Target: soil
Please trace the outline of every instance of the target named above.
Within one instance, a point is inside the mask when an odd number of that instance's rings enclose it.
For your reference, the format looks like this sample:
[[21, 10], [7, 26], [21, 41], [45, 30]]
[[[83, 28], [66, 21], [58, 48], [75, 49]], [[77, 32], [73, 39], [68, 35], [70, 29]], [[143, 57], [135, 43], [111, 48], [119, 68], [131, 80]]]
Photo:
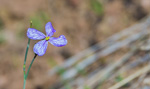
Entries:
[[[58, 79], [58, 74], [52, 77], [48, 76], [48, 71], [53, 67], [61, 64], [68, 58], [89, 47], [99, 42], [104, 40], [108, 37], [115, 33], [120, 31], [125, 28], [129, 27], [138, 22], [148, 15], [150, 6], [150, 0], [97, 0], [99, 1], [93, 0], [93, 2], [90, 0], [0, 0], [0, 89], [22, 89], [23, 85], [23, 68], [22, 70], [24, 59], [25, 51], [28, 39], [26, 35], [26, 32], [30, 24], [30, 20], [33, 20], [33, 27], [45, 33], [44, 26], [48, 21], [51, 21], [53, 25], [56, 30], [54, 37], [58, 37], [60, 35], [65, 35], [68, 41], [67, 45], [63, 47], [56, 47], [50, 44], [49, 45], [46, 54], [43, 56], [38, 56], [33, 64], [31, 69], [27, 80], [26, 89], [47, 89], [51, 85]], [[39, 41], [35, 41], [31, 40], [31, 42], [27, 60], [27, 69], [34, 55], [33, 50], [32, 51], [34, 44]], [[99, 4], [93, 4], [91, 3], [101, 3]], [[98, 10], [94, 8], [97, 6]]]

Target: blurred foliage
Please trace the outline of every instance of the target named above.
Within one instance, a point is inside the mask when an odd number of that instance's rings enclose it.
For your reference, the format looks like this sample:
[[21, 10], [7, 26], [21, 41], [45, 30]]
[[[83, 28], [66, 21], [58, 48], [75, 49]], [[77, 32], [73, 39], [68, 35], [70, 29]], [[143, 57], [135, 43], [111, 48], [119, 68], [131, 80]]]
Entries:
[[96, 14], [100, 16], [103, 15], [104, 11], [104, 9], [101, 3], [97, 0], [90, 0], [92, 10], [96, 13], [94, 14]]
[[82, 71], [80, 68], [76, 68], [79, 74], [84, 75], [86, 75], [86, 71], [83, 69]]
[[1, 44], [5, 42], [5, 38], [2, 36], [0, 36], [0, 44]]
[[56, 68], [58, 69], [58, 72], [57, 72], [60, 76], [63, 75], [66, 70], [64, 68], [60, 67]]
[[[115, 80], [118, 82], [123, 81], [121, 80], [125, 80], [124, 79], [122, 75], [118, 75]], [[122, 87], [126, 87], [130, 86], [130, 83], [128, 83], [123, 86]], [[122, 89], [123, 88], [121, 88], [121, 89]]]
[[50, 18], [48, 14], [42, 11], [38, 11], [40, 12], [36, 13], [36, 15], [32, 16], [30, 20], [32, 20], [33, 26], [35, 29], [42, 31], [42, 30], [46, 23], [50, 21]]
[[123, 80], [123, 77], [120, 75], [116, 77], [116, 81], [119, 82]]
[[1, 33], [0, 36], [0, 44], [6, 43], [5, 42], [6, 40], [2, 32], [0, 32]]
[[70, 85], [69, 86], [67, 82], [65, 85], [65, 89], [72, 89]]
[[84, 86], [84, 89], [92, 89], [90, 87], [86, 86]]
[[1, 17], [0, 20], [0, 30], [3, 29], [4, 25], [4, 23]]

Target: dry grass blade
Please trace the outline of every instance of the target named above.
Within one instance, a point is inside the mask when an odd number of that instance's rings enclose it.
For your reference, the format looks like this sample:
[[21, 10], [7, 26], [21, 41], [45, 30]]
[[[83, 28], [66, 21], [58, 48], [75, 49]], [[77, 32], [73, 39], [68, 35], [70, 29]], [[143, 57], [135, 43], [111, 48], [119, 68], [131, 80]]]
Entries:
[[140, 23], [134, 25], [130, 27], [123, 30], [124, 31], [118, 32], [118, 33], [111, 36], [102, 42], [100, 42], [94, 45], [93, 46], [86, 49], [82, 51], [76, 55], [65, 60], [68, 60], [66, 61], [61, 65], [55, 67], [49, 71], [49, 74], [52, 75], [56, 73], [57, 71], [58, 73], [58, 68], [61, 67], [59, 68], [63, 68], [65, 69], [70, 67], [82, 58], [97, 51], [98, 50], [102, 49], [106, 47], [108, 47], [112, 45], [117, 42], [118, 42], [118, 40], [122, 38], [130, 35], [139, 31], [142, 31], [144, 27], [150, 26], [149, 25], [150, 23], [148, 23], [146, 22], [150, 20], [149, 19], [150, 17], [147, 17], [149, 18], [145, 20], [147, 21], [144, 21]]
[[108, 55], [125, 46], [126, 46], [132, 42], [136, 41], [137, 40], [143, 36], [147, 34], [147, 33], [146, 29], [143, 29], [143, 31], [139, 33], [137, 33], [133, 35], [130, 36], [124, 40], [120, 41], [119, 41], [103, 50], [99, 52], [98, 52], [82, 61], [75, 66], [75, 67], [68, 70], [62, 75], [62, 79], [66, 80], [67, 79], [73, 78], [77, 75], [78, 71], [77, 68], [81, 70], [85, 69], [87, 67], [93, 63], [100, 58]]
[[107, 89], [118, 89], [129, 82], [143, 74], [148, 73], [150, 70], [150, 65], [148, 65], [146, 66], [133, 74], [128, 77], [120, 82], [109, 88]]
[[91, 77], [92, 78], [87, 79], [87, 82], [84, 84], [87, 85], [92, 88], [98, 83], [102, 83], [104, 81], [110, 76], [111, 76], [112, 72], [117, 68], [123, 64], [125, 62], [132, 56], [133, 56], [137, 49], [138, 48], [135, 48], [123, 56], [120, 60], [115, 62], [111, 65], [101, 71], [100, 71]]

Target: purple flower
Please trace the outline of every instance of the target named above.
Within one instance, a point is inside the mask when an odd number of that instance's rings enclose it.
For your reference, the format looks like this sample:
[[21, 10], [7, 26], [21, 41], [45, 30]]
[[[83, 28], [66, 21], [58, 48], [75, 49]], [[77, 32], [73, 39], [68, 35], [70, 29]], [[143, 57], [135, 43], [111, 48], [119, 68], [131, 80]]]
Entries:
[[57, 31], [53, 28], [53, 27], [51, 23], [52, 22], [48, 22], [45, 26], [46, 35], [39, 31], [33, 28], [28, 28], [27, 33], [28, 38], [35, 40], [42, 40], [40, 41], [39, 42], [35, 44], [33, 49], [34, 53], [38, 55], [39, 56], [41, 56], [45, 54], [48, 44], [49, 41], [52, 45], [59, 47], [65, 46], [67, 44], [67, 40], [64, 35], [60, 35], [58, 38], [54, 37], [51, 36]]

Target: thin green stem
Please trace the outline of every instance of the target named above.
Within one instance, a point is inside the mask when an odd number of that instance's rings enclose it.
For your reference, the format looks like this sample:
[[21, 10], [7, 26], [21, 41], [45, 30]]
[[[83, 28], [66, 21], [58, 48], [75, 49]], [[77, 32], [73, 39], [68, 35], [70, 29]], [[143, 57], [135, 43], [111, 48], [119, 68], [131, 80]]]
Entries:
[[[25, 73], [26, 62], [28, 51], [30, 43], [30, 39], [28, 37], [28, 42], [25, 54], [24, 63], [23, 67], [24, 77], [25, 79], [25, 75], [26, 71]], [[30, 21], [30, 28], [32, 28], [32, 21]]]
[[25, 79], [27, 79], [27, 77], [31, 68], [32, 65], [37, 55], [36, 53], [30, 64], [28, 70], [26, 74]]
[[24, 82], [23, 89], [25, 89], [26, 84], [26, 80], [27, 78], [32, 65], [37, 55], [36, 53], [30, 64], [28, 70], [26, 74], [25, 73]]
[[28, 39], [28, 42], [25, 55], [24, 63], [23, 68], [24, 73], [24, 77], [25, 79], [25, 74], [26, 74], [25, 70], [26, 66], [26, 61], [28, 52], [30, 41], [30, 39]]
[[24, 82], [23, 89], [25, 89], [26, 81], [26, 79], [24, 79]]
[[[24, 82], [23, 89], [25, 89], [26, 81], [26, 70], [25, 72], [26, 66], [26, 61], [28, 52], [30, 41], [30, 39], [28, 39], [28, 42], [25, 54], [24, 62], [23, 67], [24, 78]], [[30, 21], [30, 28], [32, 28], [32, 21]]]
[[28, 39], [28, 42], [25, 55], [24, 63], [23, 67], [24, 79], [23, 89], [25, 89], [26, 81], [26, 74], [25, 70], [26, 66], [26, 61], [28, 52], [30, 41], [30, 39]]

